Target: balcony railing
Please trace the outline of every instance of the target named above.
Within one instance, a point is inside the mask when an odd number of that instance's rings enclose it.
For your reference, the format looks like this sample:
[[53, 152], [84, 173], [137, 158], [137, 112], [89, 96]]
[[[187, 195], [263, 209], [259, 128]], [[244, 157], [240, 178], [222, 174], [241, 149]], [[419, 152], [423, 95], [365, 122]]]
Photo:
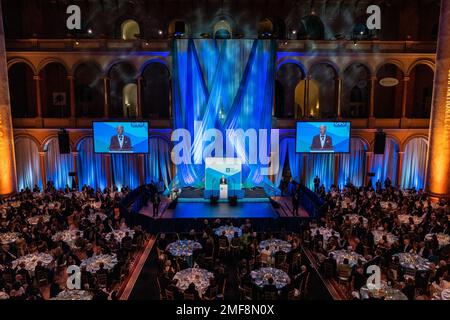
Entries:
[[[170, 51], [171, 40], [164, 39], [152, 40], [132, 40], [110, 39], [6, 39], [6, 45], [7, 51], [66, 51], [70, 52], [97, 51]], [[367, 41], [329, 40], [278, 40], [278, 52], [317, 52], [315, 51], [327, 52], [350, 53], [354, 52], [377, 53], [432, 53], [436, 52], [437, 43], [434, 41], [381, 41], [377, 40]]]

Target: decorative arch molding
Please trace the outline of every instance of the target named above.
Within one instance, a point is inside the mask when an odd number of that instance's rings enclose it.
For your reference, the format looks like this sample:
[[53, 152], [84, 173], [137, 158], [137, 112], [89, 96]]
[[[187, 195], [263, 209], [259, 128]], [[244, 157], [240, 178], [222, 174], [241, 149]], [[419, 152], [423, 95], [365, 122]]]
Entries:
[[139, 74], [138, 73], [139, 68], [138, 68], [134, 62], [129, 60], [124, 59], [120, 58], [122, 59], [116, 59], [112, 61], [107, 64], [105, 69], [104, 70], [105, 75], [108, 77], [110, 76], [111, 69], [116, 65], [122, 63], [128, 64], [128, 65], [132, 66], [136, 77], [137, 78]]
[[[40, 149], [40, 152], [47, 152], [48, 144], [52, 139], [58, 139], [58, 134], [56, 133], [52, 133], [43, 140], [42, 145], [42, 149]], [[69, 140], [70, 144], [71, 152], [73, 152], [76, 150], [74, 145], [71, 139]]]
[[286, 64], [294, 64], [298, 66], [302, 71], [302, 72], [305, 76], [309, 74], [308, 73], [307, 69], [304, 64], [300, 61], [295, 59], [287, 58], [276, 61], [278, 62], [277, 63], [277, 71], [279, 71], [282, 66]]
[[37, 138], [30, 134], [26, 133], [20, 133], [14, 136], [14, 143], [21, 139], [28, 139], [32, 141], [36, 144], [36, 148], [37, 147], [39, 152], [42, 152], [43, 150], [42, 145], [43, 145]]
[[85, 58], [87, 59], [82, 59], [77, 61], [72, 67], [69, 74], [75, 76], [75, 73], [78, 68], [79, 67], [84, 64], [89, 65], [93, 65], [101, 72], [101, 76], [104, 77], [106, 76], [104, 68], [96, 61], [91, 59], [89, 59]]
[[409, 76], [413, 69], [419, 65], [425, 65], [427, 66], [435, 73], [436, 68], [435, 63], [434, 61], [426, 59], [421, 59], [414, 61], [409, 67], [406, 73], [405, 72], [405, 76]]
[[396, 66], [402, 71], [404, 75], [406, 75], [405, 68], [405, 67], [402, 61], [394, 59], [391, 59], [380, 62], [377, 66], [376, 65], [375, 71], [373, 74], [376, 76], [380, 70], [384, 65], [391, 64]]
[[173, 147], [173, 141], [170, 140], [170, 137], [168, 137], [162, 134], [154, 133], [152, 134], [150, 134], [148, 138], [149, 140], [152, 139], [160, 139], [165, 141], [169, 146], [169, 147]]
[[336, 77], [340, 75], [340, 69], [337, 64], [330, 60], [326, 59], [316, 59], [311, 62], [308, 68], [307, 76], [311, 75], [311, 70], [315, 67], [322, 64], [326, 65], [331, 66], [334, 72]]
[[367, 61], [357, 60], [352, 60], [352, 61], [343, 66], [343, 67], [340, 71], [340, 72], [339, 76], [343, 77], [346, 70], [353, 65], [361, 65], [365, 67], [369, 72], [369, 77], [376, 75], [376, 74], [372, 65], [370, 65]]
[[[386, 140], [389, 139], [391, 139], [396, 143], [399, 150], [400, 152], [402, 144], [399, 139], [399, 138], [394, 135], [386, 133]], [[370, 151], [374, 151], [374, 149], [375, 137], [370, 143]]]
[[39, 74], [38, 70], [32, 62], [24, 58], [21, 58], [17, 57], [15, 58], [9, 59], [7, 63], [7, 69], [9, 70], [13, 65], [23, 63], [29, 66], [35, 76]]
[[148, 66], [152, 64], [162, 64], [167, 70], [169, 75], [169, 79], [173, 78], [172, 77], [172, 73], [171, 75], [169, 64], [166, 60], [158, 58], [151, 58], [151, 59], [144, 62], [140, 67], [138, 71], [138, 75], [141, 76], [142, 76]]
[[77, 138], [74, 142], [76, 149], [73, 149], [77, 152], [79, 152], [79, 148], [81, 143], [85, 140], [89, 138], [93, 138], [93, 134], [89, 133], [87, 133]]
[[68, 76], [72, 75], [71, 70], [71, 69], [67, 64], [66, 62], [58, 58], [55, 58], [51, 57], [43, 60], [39, 63], [37, 70], [38, 74], [49, 64], [53, 63], [57, 63], [63, 66]]
[[427, 135], [423, 134], [413, 134], [405, 139], [399, 147], [400, 152], [404, 152], [408, 143], [415, 139], [424, 139], [428, 146], [429, 141], [429, 137]]
[[356, 139], [360, 140], [363, 144], [365, 148], [365, 151], [369, 151], [369, 148], [371, 148], [371, 145], [367, 139], [362, 136], [358, 135], [351, 135], [350, 139]]

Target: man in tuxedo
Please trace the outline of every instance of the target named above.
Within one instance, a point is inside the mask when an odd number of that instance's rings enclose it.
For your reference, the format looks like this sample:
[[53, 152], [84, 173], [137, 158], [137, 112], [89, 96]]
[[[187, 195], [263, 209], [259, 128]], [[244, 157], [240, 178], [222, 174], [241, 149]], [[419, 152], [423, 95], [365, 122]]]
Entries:
[[223, 175], [220, 180], [220, 184], [222, 185], [223, 184], [227, 184], [227, 181]]
[[111, 137], [109, 149], [111, 151], [130, 151], [133, 149], [132, 144], [130, 137], [124, 135], [124, 129], [122, 125], [117, 126], [117, 134]]
[[314, 136], [312, 141], [311, 148], [312, 151], [319, 151], [324, 150], [331, 151], [334, 149], [332, 139], [332, 137], [326, 134], [327, 127], [325, 125], [321, 125], [320, 128], [320, 134]]

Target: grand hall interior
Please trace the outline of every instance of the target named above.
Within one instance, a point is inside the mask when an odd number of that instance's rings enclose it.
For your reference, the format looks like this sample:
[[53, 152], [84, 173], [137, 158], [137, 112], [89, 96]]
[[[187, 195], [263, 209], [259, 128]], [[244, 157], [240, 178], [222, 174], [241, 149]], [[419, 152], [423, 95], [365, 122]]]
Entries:
[[0, 0], [0, 300], [94, 300], [239, 301], [249, 304], [260, 301], [368, 300], [450, 300], [450, 0], [200, 0]]

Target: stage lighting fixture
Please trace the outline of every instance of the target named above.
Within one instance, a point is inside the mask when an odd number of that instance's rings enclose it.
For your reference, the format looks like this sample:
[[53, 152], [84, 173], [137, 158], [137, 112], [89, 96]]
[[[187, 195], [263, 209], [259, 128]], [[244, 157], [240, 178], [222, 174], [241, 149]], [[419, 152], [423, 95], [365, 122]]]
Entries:
[[292, 30], [292, 34], [296, 34], [298, 32], [296, 30]]
[[93, 33], [92, 29], [88, 29], [87, 32], [87, 33], [91, 35]]
[[159, 35], [163, 35], [163, 31], [161, 30], [159, 30], [158, 33]]

